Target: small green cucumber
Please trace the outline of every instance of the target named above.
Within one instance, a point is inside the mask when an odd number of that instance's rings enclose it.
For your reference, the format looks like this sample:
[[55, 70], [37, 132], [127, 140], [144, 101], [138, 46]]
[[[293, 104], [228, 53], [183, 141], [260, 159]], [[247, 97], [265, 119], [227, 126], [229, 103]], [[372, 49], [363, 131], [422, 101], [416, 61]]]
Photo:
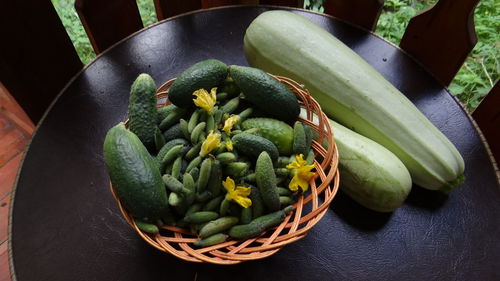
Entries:
[[166, 142], [164, 137], [162, 133], [161, 134], [161, 130], [157, 127], [155, 130], [154, 140], [156, 151], [159, 151], [164, 146]]
[[259, 217], [263, 215], [265, 210], [265, 206], [261, 196], [259, 190], [256, 186], [251, 186], [251, 192], [249, 196], [249, 197], [252, 201], [252, 217], [255, 218]]
[[176, 123], [178, 123], [182, 117], [186, 112], [186, 109], [182, 108], [176, 108], [170, 112], [168, 116], [163, 119], [160, 123], [159, 127], [161, 130], [165, 130], [169, 128]]
[[184, 145], [180, 144], [175, 146], [174, 146], [167, 152], [163, 158], [160, 163], [160, 170], [163, 171], [165, 167], [175, 160], [177, 157], [182, 156], [181, 154], [184, 147]]
[[[186, 169], [186, 173], [187, 172], [192, 176], [194, 181], [196, 182], [199, 176], [199, 168], [197, 167], [196, 167], [192, 168], [192, 169], [188, 171], [187, 167]], [[201, 157], [200, 159], [200, 164], [201, 162]]]
[[198, 224], [208, 222], [216, 219], [220, 216], [217, 212], [209, 211], [200, 211], [192, 213], [186, 215], [183, 220], [189, 223], [193, 223]]
[[237, 158], [235, 154], [231, 152], [225, 152], [218, 154], [216, 157], [217, 160], [221, 162], [219, 163], [226, 164], [236, 161]]
[[237, 224], [239, 220], [237, 217], [229, 216], [225, 216], [227, 217], [221, 217], [215, 220], [213, 220], [209, 222], [200, 229], [199, 233], [199, 237], [201, 238], [205, 238], [217, 233], [223, 232], [229, 229], [233, 226]]
[[154, 234], [159, 233], [159, 229], [157, 225], [149, 223], [136, 219], [134, 221], [137, 227], [141, 230], [147, 233]]
[[182, 166], [183, 157], [179, 157], [173, 162], [172, 169], [171, 173], [172, 177], [177, 178], [175, 179], [179, 178]]
[[178, 193], [187, 194], [191, 193], [191, 190], [187, 189], [181, 182], [171, 175], [170, 174], [166, 174], [162, 176], [163, 181], [167, 187], [170, 191]]
[[177, 108], [175, 105], [171, 104], [164, 106], [157, 109], [157, 124], [159, 125], [163, 119], [167, 117], [173, 110]]
[[274, 172], [272, 161], [268, 153], [264, 151], [259, 156], [256, 163], [255, 173], [256, 175], [257, 186], [259, 189], [261, 196], [266, 207], [271, 211], [276, 211], [280, 208], [279, 195], [277, 190], [276, 181], [276, 176]]
[[188, 122], [188, 132], [191, 133], [198, 123], [198, 120], [200, 116], [201, 111], [199, 110], [195, 110], [192, 114]]
[[179, 123], [175, 124], [163, 132], [163, 136], [165, 140], [165, 141], [169, 141], [173, 139], [182, 138], [184, 138], [184, 134], [183, 134], [181, 125], [182, 124]]
[[294, 128], [293, 152], [293, 153], [297, 155], [300, 154], [306, 155], [307, 151], [306, 142], [306, 136], [303, 125], [300, 121], [296, 121], [293, 128]]
[[288, 189], [283, 187], [277, 187], [278, 194], [281, 196], [291, 196], [292, 194], [291, 190]]
[[246, 207], [248, 208], [243, 208], [241, 212], [240, 219], [241, 224], [247, 224], [251, 222], [252, 220], [252, 208], [250, 207]]
[[218, 233], [204, 239], [193, 242], [193, 245], [197, 247], [207, 247], [211, 246], [225, 242], [228, 237], [228, 235], [222, 233]]
[[207, 202], [203, 207], [203, 211], [218, 211], [221, 203], [224, 198], [223, 194], [219, 196], [214, 198]]
[[273, 163], [278, 160], [279, 154], [277, 147], [273, 143], [267, 139], [257, 135], [241, 133], [232, 137], [233, 146], [240, 152], [249, 156], [257, 158], [263, 151], [267, 152], [271, 158]]
[[259, 217], [253, 220], [249, 223], [244, 225], [237, 225], [232, 227], [229, 231], [229, 236], [235, 239], [245, 239], [255, 237], [259, 235], [268, 229], [274, 226], [278, 225], [283, 221], [286, 216], [285, 210], [279, 210], [269, 214]]
[[292, 198], [288, 196], [280, 196], [279, 198], [281, 207], [283, 207], [294, 204], [295, 202], [296, 201]]
[[212, 194], [207, 190], [204, 191], [200, 193], [197, 192], [195, 196], [195, 201], [198, 202], [206, 202], [212, 198], [213, 198]]
[[200, 174], [197, 183], [197, 192], [200, 193], [204, 191], [208, 182], [210, 176], [212, 165], [212, 159], [210, 158], [205, 158], [201, 164], [200, 170]]
[[250, 165], [246, 162], [234, 162], [226, 164], [224, 170], [224, 174], [233, 177], [241, 177], [245, 175], [248, 171], [250, 167]]
[[191, 205], [194, 201], [195, 199], [196, 185], [194, 180], [191, 174], [187, 173], [186, 172], [183, 176], [183, 184], [186, 189], [190, 190], [190, 193], [186, 194], [186, 201], [187, 205]]
[[[197, 167], [201, 164], [203, 159], [202, 158], [201, 156], [198, 156], [192, 160], [191, 161], [188, 165], [186, 169], [186, 172], [190, 172], [192, 169]], [[193, 177], [194, 179], [194, 176]]]
[[217, 196], [221, 193], [222, 189], [222, 171], [221, 164], [218, 160], [214, 160], [212, 164], [209, 180], [207, 185], [207, 189], [213, 196]]
[[156, 94], [156, 87], [155, 82], [150, 75], [143, 73], [136, 78], [131, 87], [129, 98], [128, 114], [129, 118], [129, 129], [138, 137], [148, 150], [152, 151], [154, 148], [155, 132], [157, 125], [157, 117], [158, 115], [156, 105], [157, 101]]
[[240, 102], [240, 98], [238, 97], [236, 97], [226, 102], [221, 108], [222, 112], [227, 114], [231, 114], [233, 112], [237, 109]]
[[198, 143], [193, 146], [186, 152], [185, 157], [187, 160], [191, 160], [198, 156], [201, 150], [202, 143]]
[[177, 145], [187, 145], [188, 143], [188, 141], [184, 139], [180, 138], [176, 139], [174, 139], [170, 141], [167, 141], [165, 145], [161, 148], [156, 157], [157, 161], [160, 162], [161, 162], [168, 151], [173, 147]]
[[195, 144], [197, 143], [201, 134], [204, 130], [206, 126], [206, 123], [204, 122], [200, 122], [202, 123], [197, 124], [191, 133], [191, 134], [190, 138], [192, 143]]
[[254, 111], [253, 108], [249, 107], [238, 114], [239, 118], [238, 123], [240, 124], [252, 115], [253, 111]]
[[183, 135], [185, 139], [190, 139], [190, 134], [188, 128], [188, 124], [186, 120], [182, 119], [180, 119], [180, 123], [182, 135]]

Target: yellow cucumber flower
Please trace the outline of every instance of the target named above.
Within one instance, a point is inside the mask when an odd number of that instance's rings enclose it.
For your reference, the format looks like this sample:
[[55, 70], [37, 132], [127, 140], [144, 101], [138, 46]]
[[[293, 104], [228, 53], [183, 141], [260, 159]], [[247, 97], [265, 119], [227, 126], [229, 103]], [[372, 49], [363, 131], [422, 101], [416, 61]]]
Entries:
[[226, 132], [227, 135], [230, 135], [231, 133], [232, 127], [236, 124], [237, 124], [239, 120], [239, 116], [238, 115], [234, 115], [226, 119], [226, 120], [224, 124], [223, 131]]
[[223, 185], [227, 192], [225, 199], [228, 200], [232, 200], [234, 201], [244, 208], [248, 208], [252, 205], [252, 201], [247, 197], [249, 196], [251, 192], [251, 188], [250, 187], [246, 187], [236, 186], [234, 180], [232, 179], [228, 176], [225, 181], [222, 182]]
[[303, 159], [303, 154], [298, 154], [300, 155], [296, 155], [296, 160], [285, 167], [289, 169], [292, 169], [293, 177], [289, 184], [289, 189], [293, 191], [297, 191], [299, 186], [300, 186], [303, 192], [307, 191], [309, 186], [309, 182], [311, 178], [316, 174], [310, 171], [315, 167], [315, 164], [310, 165], [306, 165], [307, 161]]
[[193, 93], [197, 98], [193, 100], [195, 105], [206, 110], [207, 112], [211, 114], [216, 103], [216, 92], [217, 88], [212, 88], [210, 94], [204, 89], [201, 89], [197, 90]]
[[214, 133], [213, 130], [212, 130], [203, 142], [201, 147], [200, 156], [202, 156], [202, 157], [206, 155], [219, 146], [220, 142], [220, 137], [222, 136], [218, 133]]
[[225, 143], [226, 148], [228, 151], [232, 151], [233, 149], [233, 144], [231, 140], [227, 140]]

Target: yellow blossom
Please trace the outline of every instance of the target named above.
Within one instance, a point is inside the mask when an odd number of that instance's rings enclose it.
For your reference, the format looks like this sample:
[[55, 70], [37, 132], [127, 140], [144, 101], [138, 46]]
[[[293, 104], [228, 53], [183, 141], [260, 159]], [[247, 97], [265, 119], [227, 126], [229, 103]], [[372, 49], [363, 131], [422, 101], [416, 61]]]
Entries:
[[222, 182], [222, 183], [224, 187], [227, 191], [226, 198], [225, 196], [226, 200], [232, 200], [234, 201], [244, 208], [248, 208], [252, 205], [252, 201], [247, 197], [249, 196], [251, 192], [251, 188], [250, 187], [246, 187], [236, 186], [234, 180], [229, 177], [227, 177], [225, 181]]
[[210, 94], [204, 89], [201, 89], [197, 90], [193, 93], [197, 98], [193, 100], [196, 106], [205, 109], [208, 113], [212, 113], [214, 107], [216, 103], [216, 92], [217, 88], [212, 88]]
[[233, 144], [231, 140], [227, 140], [225, 143], [226, 148], [228, 151], [232, 151], [233, 149]]
[[218, 133], [213, 133], [215, 132], [211, 131], [202, 144], [200, 154], [202, 157], [206, 155], [219, 146], [220, 142], [220, 136], [222, 136]]
[[311, 178], [316, 174], [310, 171], [315, 167], [315, 164], [310, 165], [306, 165], [307, 161], [303, 159], [303, 154], [298, 154], [300, 155], [296, 155], [296, 160], [286, 166], [288, 169], [292, 169], [293, 177], [289, 184], [289, 189], [293, 191], [297, 191], [299, 186], [300, 186], [303, 192], [307, 191], [309, 186], [309, 182]]
[[239, 119], [239, 117], [238, 115], [234, 115], [226, 119], [226, 120], [224, 124], [223, 131], [227, 133], [226, 134], [230, 135], [231, 131], [233, 126], [238, 123]]

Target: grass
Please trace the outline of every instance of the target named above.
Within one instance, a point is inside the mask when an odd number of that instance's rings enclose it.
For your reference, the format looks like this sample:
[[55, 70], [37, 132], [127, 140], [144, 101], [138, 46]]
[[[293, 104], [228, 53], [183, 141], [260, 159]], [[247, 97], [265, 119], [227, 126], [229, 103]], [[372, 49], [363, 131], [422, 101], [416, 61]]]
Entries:
[[[478, 42], [473, 50], [449, 87], [450, 91], [462, 102], [467, 109], [471, 111], [477, 107], [482, 99], [489, 91], [494, 84], [499, 79], [500, 67], [499, 59], [500, 53], [500, 1], [494, 0], [481, 0], [475, 11], [474, 18]], [[376, 33], [393, 43], [398, 44], [410, 19], [418, 12], [436, 3], [438, 0], [385, 0], [384, 9], [377, 24]], [[86, 64], [96, 57], [74, 8], [74, 0], [51, 0], [65, 27], [83, 63]], [[152, 0], [137, 0], [140, 14], [145, 27], [157, 21], [154, 6]], [[306, 8], [323, 13], [322, 0], [305, 0], [304, 4]]]

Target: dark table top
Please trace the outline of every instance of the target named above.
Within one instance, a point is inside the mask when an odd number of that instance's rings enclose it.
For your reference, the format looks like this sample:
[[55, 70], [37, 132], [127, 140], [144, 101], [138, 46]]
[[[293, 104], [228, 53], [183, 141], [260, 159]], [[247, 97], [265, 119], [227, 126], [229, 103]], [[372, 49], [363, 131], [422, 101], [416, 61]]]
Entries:
[[465, 160], [467, 181], [447, 197], [415, 186], [403, 207], [390, 214], [380, 214], [363, 208], [340, 192], [324, 217], [305, 238], [285, 247], [276, 254], [266, 259], [230, 266], [190, 263], [158, 251], [148, 245], [125, 223], [108, 189], [108, 177], [102, 159], [102, 143], [108, 129], [126, 118], [129, 87], [139, 73], [148, 72], [159, 82], [177, 76], [183, 69], [203, 59], [216, 58], [228, 64], [247, 65], [242, 49], [244, 30], [255, 17], [269, 8], [262, 7], [233, 7], [197, 12], [166, 21], [138, 33], [105, 52], [71, 81], [40, 123], [25, 158], [18, 182], [11, 214], [11, 254], [17, 280], [287, 280], [500, 280], [500, 189], [489, 158], [476, 130], [460, 105], [436, 80], [395, 46], [369, 33], [328, 17], [303, 11], [295, 11], [323, 27], [356, 51], [413, 101], [418, 107], [456, 146]]

